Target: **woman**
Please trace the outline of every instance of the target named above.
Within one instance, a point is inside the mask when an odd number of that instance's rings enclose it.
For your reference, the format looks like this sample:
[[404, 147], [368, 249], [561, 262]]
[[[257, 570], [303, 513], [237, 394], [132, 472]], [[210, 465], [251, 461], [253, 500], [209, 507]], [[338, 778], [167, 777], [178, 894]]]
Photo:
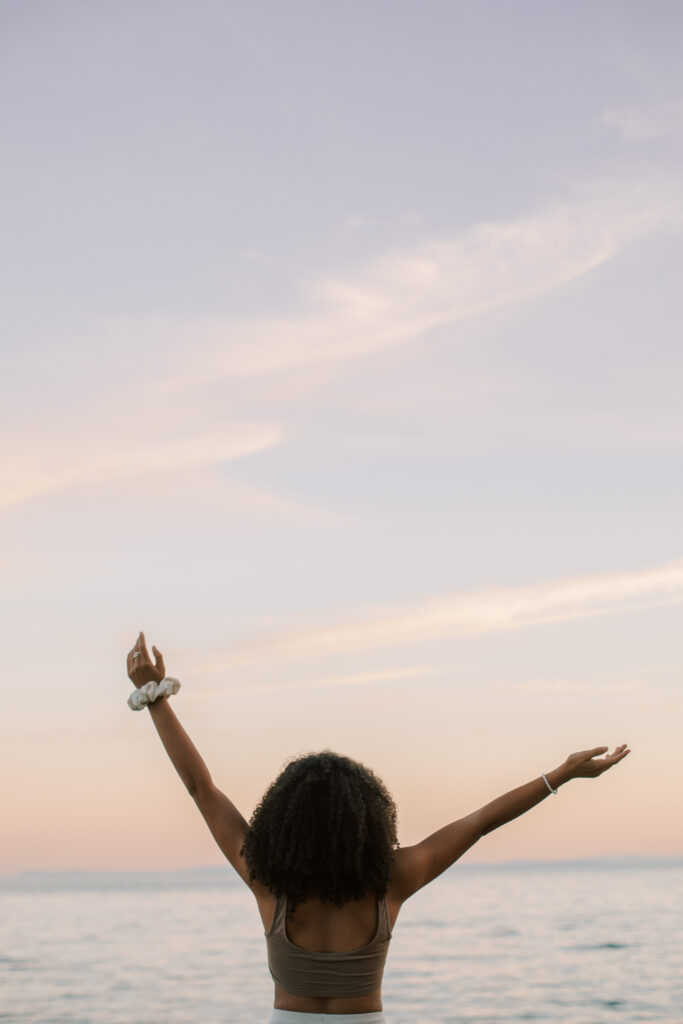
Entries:
[[571, 779], [599, 776], [630, 753], [625, 744], [606, 757], [607, 746], [571, 754], [561, 766], [502, 796], [464, 818], [449, 824], [413, 847], [397, 848], [395, 804], [379, 779], [364, 766], [328, 751], [292, 760], [264, 796], [248, 824], [229, 799], [214, 784], [207, 767], [169, 705], [167, 695], [178, 690], [178, 681], [166, 678], [162, 654], [153, 646], [153, 664], [141, 632], [127, 659], [128, 675], [136, 687], [128, 702], [136, 710], [147, 705], [165, 749], [223, 853], [254, 894], [266, 933], [269, 966], [276, 987], [270, 1024], [383, 1024], [381, 980], [391, 933], [402, 903], [448, 868], [481, 837], [529, 810]]

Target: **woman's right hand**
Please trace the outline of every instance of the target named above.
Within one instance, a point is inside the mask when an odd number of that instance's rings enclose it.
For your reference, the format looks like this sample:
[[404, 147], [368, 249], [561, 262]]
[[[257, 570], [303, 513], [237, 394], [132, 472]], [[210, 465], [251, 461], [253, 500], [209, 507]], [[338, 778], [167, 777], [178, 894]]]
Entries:
[[629, 754], [630, 751], [626, 743], [616, 747], [612, 754], [602, 758], [598, 756], [607, 752], [609, 748], [605, 746], [570, 754], [567, 758], [564, 766], [568, 779], [577, 778], [593, 778], [598, 777]]
[[128, 676], [138, 689], [150, 681], [161, 682], [165, 676], [165, 668], [162, 654], [156, 647], [152, 647], [155, 657], [155, 664], [153, 664], [146, 646], [144, 634], [140, 631], [135, 645], [127, 655], [127, 666]]

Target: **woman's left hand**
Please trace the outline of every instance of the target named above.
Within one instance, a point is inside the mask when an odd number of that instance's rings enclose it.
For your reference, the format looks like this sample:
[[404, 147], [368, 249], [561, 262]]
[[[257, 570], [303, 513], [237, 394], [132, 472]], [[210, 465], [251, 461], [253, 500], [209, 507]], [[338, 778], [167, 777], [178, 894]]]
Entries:
[[155, 657], [155, 663], [153, 664], [146, 646], [144, 635], [141, 631], [135, 645], [127, 655], [127, 666], [128, 676], [138, 689], [150, 681], [159, 682], [166, 677], [165, 668], [162, 654], [156, 647], [152, 646]]
[[[563, 767], [567, 769], [567, 778], [591, 778], [598, 777], [629, 754], [630, 750], [625, 743], [615, 748], [613, 754], [607, 755], [609, 747], [599, 747], [575, 753], [569, 755]], [[598, 758], [599, 754], [607, 754], [605, 758]]]

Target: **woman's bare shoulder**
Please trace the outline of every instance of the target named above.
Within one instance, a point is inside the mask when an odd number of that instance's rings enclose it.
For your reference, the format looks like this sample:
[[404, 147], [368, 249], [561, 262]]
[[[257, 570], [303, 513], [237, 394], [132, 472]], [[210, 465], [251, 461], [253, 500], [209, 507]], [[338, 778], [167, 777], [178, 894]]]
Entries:
[[414, 871], [415, 858], [414, 847], [399, 847], [395, 852], [392, 864], [392, 871], [387, 894], [387, 904], [389, 911], [390, 924], [393, 925], [401, 906], [412, 892], [411, 887], [411, 881]]

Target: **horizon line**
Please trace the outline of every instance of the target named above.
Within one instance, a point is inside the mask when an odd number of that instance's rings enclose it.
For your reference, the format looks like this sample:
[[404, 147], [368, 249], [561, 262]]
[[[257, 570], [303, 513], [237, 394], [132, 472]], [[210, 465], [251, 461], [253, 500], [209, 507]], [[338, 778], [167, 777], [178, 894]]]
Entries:
[[[575, 865], [624, 864], [683, 863], [683, 852], [676, 854], [624, 854], [584, 857], [549, 859], [515, 858], [502, 861], [457, 861], [442, 873], [442, 877], [458, 865], [465, 868], [490, 869], [510, 867], [568, 866]], [[11, 872], [0, 872], [0, 880], [37, 876], [114, 875], [124, 876], [145, 874], [159, 876], [172, 876], [197, 872], [217, 872], [225, 870], [236, 875], [228, 861], [223, 864], [208, 864], [188, 866], [172, 869], [144, 868], [64, 868], [60, 869], [34, 868]]]

